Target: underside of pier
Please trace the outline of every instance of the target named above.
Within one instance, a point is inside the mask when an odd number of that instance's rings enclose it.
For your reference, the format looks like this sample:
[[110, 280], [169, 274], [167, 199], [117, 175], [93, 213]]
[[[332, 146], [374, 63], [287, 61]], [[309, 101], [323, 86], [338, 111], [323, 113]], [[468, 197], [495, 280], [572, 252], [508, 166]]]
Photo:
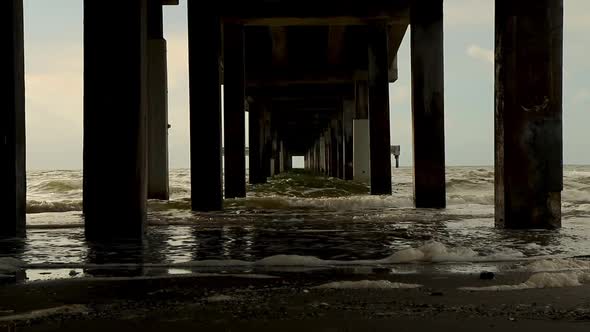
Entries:
[[[222, 0], [212, 5], [187, 0], [189, 52], [192, 208], [196, 211], [222, 210], [224, 199], [246, 197], [248, 166], [250, 184], [265, 183], [269, 177], [291, 169], [291, 156], [304, 156], [306, 169], [327, 176], [370, 183], [372, 195], [392, 194], [392, 154], [390, 133], [390, 99], [390, 86], [394, 90], [398, 71], [397, 54], [401, 41], [410, 30], [414, 156], [414, 193], [416, 208], [444, 208], [446, 204], [445, 173], [443, 0], [250, 0], [236, 3]], [[121, 2], [115, 10], [111, 3], [85, 0], [84, 10], [84, 208], [87, 238], [97, 240], [142, 239], [145, 227], [147, 199], [169, 199], [166, 43], [163, 31], [162, 6], [179, 4], [173, 0], [136, 0]], [[554, 228], [560, 226], [560, 198], [562, 187], [562, 76], [563, 0], [496, 0], [496, 225], [513, 228]], [[25, 212], [23, 16], [22, 0], [7, 0], [0, 5], [0, 33], [7, 46], [0, 68], [2, 84], [0, 135], [5, 138], [0, 148], [0, 236], [23, 236]], [[103, 208], [115, 195], [119, 214], [105, 214]], [[245, 159], [246, 125], [249, 129], [249, 166]]]

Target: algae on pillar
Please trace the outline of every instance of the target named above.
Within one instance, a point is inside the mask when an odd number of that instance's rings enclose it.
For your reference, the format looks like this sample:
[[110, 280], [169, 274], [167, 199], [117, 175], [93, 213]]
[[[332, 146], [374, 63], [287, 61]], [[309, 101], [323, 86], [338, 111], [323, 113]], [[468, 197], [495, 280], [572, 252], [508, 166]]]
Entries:
[[23, 0], [5, 0], [0, 3], [0, 19], [1, 25], [0, 38], [3, 42], [3, 61], [0, 65], [0, 137], [4, 137], [4, 142], [0, 146], [0, 237], [24, 237], [26, 233], [26, 200], [25, 137], [25, 88], [24, 65], [23, 14]]
[[508, 228], [538, 228], [553, 229], [561, 226], [561, 193], [563, 188], [562, 95], [563, 58], [563, 0], [496, 0], [496, 29], [495, 142], [495, 210], [496, 226]]

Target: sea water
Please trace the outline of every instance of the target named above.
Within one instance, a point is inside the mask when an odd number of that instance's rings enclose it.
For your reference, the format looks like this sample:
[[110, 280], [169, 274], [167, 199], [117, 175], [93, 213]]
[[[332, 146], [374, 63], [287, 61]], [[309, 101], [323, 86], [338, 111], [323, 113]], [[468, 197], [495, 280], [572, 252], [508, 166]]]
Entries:
[[[447, 194], [448, 208], [443, 210], [414, 209], [412, 199], [412, 168], [392, 169], [393, 196], [370, 196], [367, 184], [295, 172], [273, 178], [269, 183], [248, 188], [248, 198], [225, 201], [225, 211], [206, 213], [190, 212], [190, 171], [185, 169], [172, 170], [170, 176], [171, 198], [169, 202], [150, 201], [146, 242], [140, 245], [103, 246], [86, 242], [84, 236], [82, 209], [82, 175], [80, 171], [32, 171], [28, 173], [27, 238], [23, 240], [11, 239], [0, 241], [0, 257], [12, 257], [37, 268], [72, 268], [95, 266], [138, 266], [169, 267], [175, 271], [203, 267], [224, 269], [230, 267], [250, 270], [266, 266], [287, 267], [379, 266], [411, 262], [434, 263], [476, 263], [576, 258], [581, 259], [590, 255], [590, 166], [567, 166], [564, 171], [563, 214], [563, 228], [559, 230], [506, 230], [494, 228], [493, 167], [447, 167]], [[118, 199], [114, 190], [112, 200]]]

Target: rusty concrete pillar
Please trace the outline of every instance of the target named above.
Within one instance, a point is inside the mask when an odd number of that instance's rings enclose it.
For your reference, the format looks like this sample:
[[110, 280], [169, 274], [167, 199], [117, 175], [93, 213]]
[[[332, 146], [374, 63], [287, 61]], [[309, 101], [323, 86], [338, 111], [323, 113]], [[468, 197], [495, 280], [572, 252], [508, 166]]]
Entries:
[[496, 40], [495, 131], [495, 166], [496, 226], [507, 228], [539, 228], [552, 229], [561, 227], [561, 194], [563, 187], [562, 102], [563, 50], [563, 0], [524, 0], [518, 1], [496, 0]]
[[112, 4], [100, 1], [85, 1], [84, 6], [84, 204], [86, 238], [94, 241], [131, 240], [143, 240], [147, 212], [147, 49], [147, 0], [134, 0], [121, 2], [114, 11]]
[[167, 44], [163, 34], [163, 8], [161, 0], [148, 0], [148, 199], [169, 200], [169, 167], [168, 144], [168, 100], [167, 77]]
[[414, 158], [414, 200], [416, 208], [446, 208], [445, 157], [444, 110], [444, 54], [443, 31], [443, 0], [432, 0], [427, 6], [414, 2], [411, 8], [411, 64], [412, 86], [412, 107]]
[[244, 27], [240, 25], [226, 24], [224, 28], [224, 129], [224, 148], [225, 194], [225, 198], [240, 198], [246, 196], [246, 172], [245, 149], [245, 56]]
[[369, 95], [369, 112], [370, 146], [371, 195], [388, 195], [392, 194], [392, 177], [390, 143], [390, 126], [389, 83], [388, 71], [389, 67], [388, 46], [388, 29], [386, 23], [377, 23], [369, 26], [368, 40]]
[[25, 89], [24, 64], [23, 13], [23, 0], [4, 0], [0, 5], [0, 38], [3, 42], [3, 60], [0, 64], [0, 122], [0, 135], [3, 139], [0, 149], [0, 237], [24, 237], [26, 233], [26, 205], [25, 128]]
[[189, 79], [190, 97], [190, 144], [191, 166], [191, 195], [193, 211], [210, 211], [221, 210], [223, 206], [222, 163], [222, 129], [220, 63], [221, 39], [221, 25], [219, 17], [204, 11], [204, 7], [190, 0], [187, 4], [188, 8]]

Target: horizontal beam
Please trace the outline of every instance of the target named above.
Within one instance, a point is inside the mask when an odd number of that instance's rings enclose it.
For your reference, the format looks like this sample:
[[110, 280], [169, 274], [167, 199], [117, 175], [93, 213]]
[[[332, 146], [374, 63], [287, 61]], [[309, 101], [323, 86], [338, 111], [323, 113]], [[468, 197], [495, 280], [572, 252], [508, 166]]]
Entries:
[[274, 100], [311, 99], [320, 97], [325, 98], [342, 98], [348, 96], [354, 96], [355, 90], [354, 84], [303, 84], [288, 86], [251, 86], [247, 87], [246, 94], [254, 98], [271, 98]]
[[365, 25], [374, 21], [397, 22], [407, 22], [409, 18], [408, 11], [410, 0], [368, 0], [364, 1], [352, 0], [326, 0], [322, 1], [312, 0], [249, 0], [225, 5], [223, 0], [219, 5], [220, 14], [225, 22], [254, 26], [283, 26], [306, 25]]

